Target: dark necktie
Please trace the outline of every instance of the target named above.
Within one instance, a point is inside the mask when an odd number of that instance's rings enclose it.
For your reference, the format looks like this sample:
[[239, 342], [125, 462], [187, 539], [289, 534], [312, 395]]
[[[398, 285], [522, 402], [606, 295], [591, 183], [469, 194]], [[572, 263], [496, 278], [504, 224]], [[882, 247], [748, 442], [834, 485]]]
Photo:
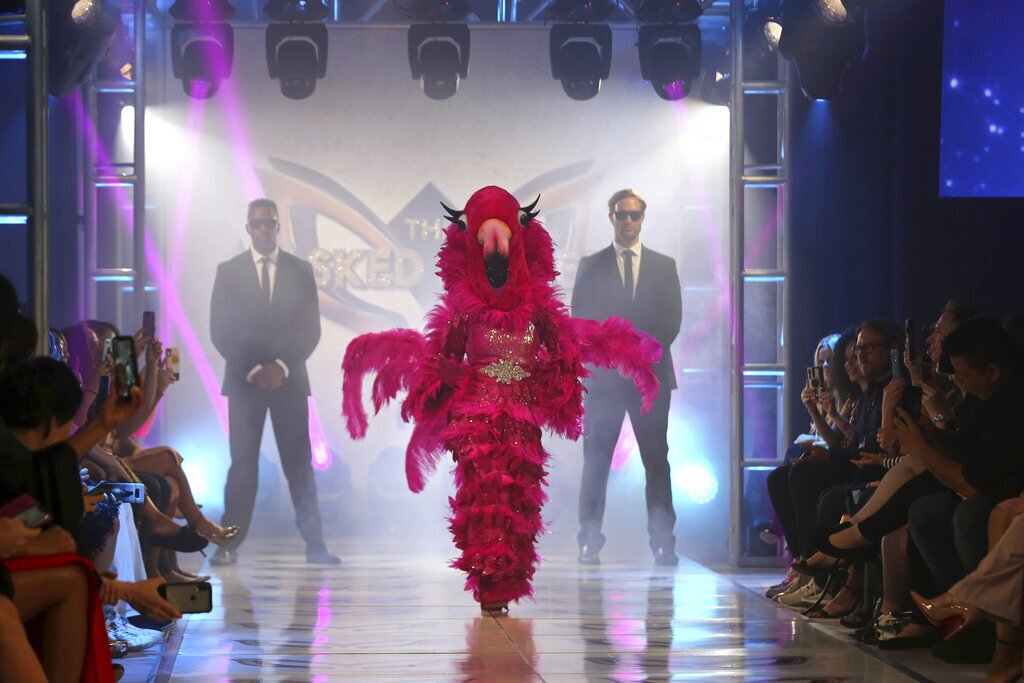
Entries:
[[629, 299], [632, 300], [634, 292], [634, 282], [633, 265], [632, 263], [633, 253], [627, 250], [622, 252], [624, 269], [624, 288]]
[[269, 266], [271, 261], [269, 257], [264, 257], [260, 259], [262, 264], [261, 289], [262, 299], [265, 305], [269, 307], [271, 299], [270, 279]]

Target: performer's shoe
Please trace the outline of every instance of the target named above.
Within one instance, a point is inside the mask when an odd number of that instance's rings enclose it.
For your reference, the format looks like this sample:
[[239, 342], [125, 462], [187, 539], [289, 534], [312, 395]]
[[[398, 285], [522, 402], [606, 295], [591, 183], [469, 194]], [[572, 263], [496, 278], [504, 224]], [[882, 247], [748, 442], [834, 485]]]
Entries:
[[326, 546], [318, 547], [307, 547], [306, 556], [307, 563], [312, 564], [336, 566], [343, 564], [340, 557], [330, 553]]
[[238, 560], [238, 550], [219, 547], [215, 554], [210, 558], [210, 566], [226, 566], [236, 564]]
[[598, 551], [589, 545], [582, 545], [580, 548], [580, 552], [578, 558], [578, 563], [586, 565], [600, 565], [600, 560]]
[[506, 601], [486, 604], [481, 604], [481, 611], [489, 614], [495, 616], [509, 613], [508, 602]]
[[672, 548], [659, 547], [654, 550], [654, 558], [656, 566], [677, 566], [679, 563], [679, 559]]

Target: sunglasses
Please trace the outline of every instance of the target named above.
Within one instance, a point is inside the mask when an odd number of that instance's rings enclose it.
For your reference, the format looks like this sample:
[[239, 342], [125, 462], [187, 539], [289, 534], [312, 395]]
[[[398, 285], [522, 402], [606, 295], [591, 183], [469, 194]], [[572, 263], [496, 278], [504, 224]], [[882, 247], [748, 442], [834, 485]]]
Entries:
[[638, 221], [643, 217], [644, 213], [643, 211], [626, 211], [618, 210], [613, 212], [614, 218], [619, 221], [624, 221], [628, 218], [633, 221]]
[[278, 223], [277, 219], [252, 219], [248, 221], [249, 227], [254, 230], [265, 229], [272, 230], [277, 227]]

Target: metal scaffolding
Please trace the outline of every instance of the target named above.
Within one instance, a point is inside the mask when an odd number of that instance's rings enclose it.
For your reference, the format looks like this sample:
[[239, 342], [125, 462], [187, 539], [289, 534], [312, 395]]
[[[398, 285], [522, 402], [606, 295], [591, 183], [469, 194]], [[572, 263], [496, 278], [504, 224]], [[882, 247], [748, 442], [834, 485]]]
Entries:
[[[82, 130], [91, 130], [82, 149], [84, 176], [83, 210], [84, 220], [84, 262], [88, 280], [85, 308], [89, 317], [120, 322], [129, 319], [139, 321], [145, 306], [148, 273], [146, 268], [145, 106], [146, 9], [144, 0], [131, 0], [122, 10], [133, 18], [134, 55], [131, 79], [98, 80], [95, 75], [83, 85], [86, 121]], [[123, 104], [130, 99], [133, 113], [132, 146], [131, 158], [123, 161], [116, 158], [112, 142], [101, 135], [101, 123], [112, 114], [111, 102]], [[126, 199], [129, 193], [131, 210], [128, 215]], [[101, 259], [101, 254], [116, 261], [110, 263]], [[123, 296], [127, 291], [131, 294], [127, 299]]]
[[48, 312], [48, 198], [47, 175], [49, 112], [47, 86], [46, 3], [42, 0], [27, 0], [24, 14], [7, 15], [0, 18], [4, 23], [24, 25], [24, 33], [19, 35], [0, 35], [0, 52], [4, 58], [25, 59], [28, 72], [26, 99], [28, 104], [27, 119], [28, 151], [26, 161], [27, 195], [25, 204], [0, 205], [0, 223], [27, 225], [30, 231], [26, 260], [31, 277], [31, 311], [40, 332], [39, 351], [45, 352], [48, 344], [45, 331], [49, 329]]
[[731, 398], [732, 410], [731, 455], [732, 471], [730, 557], [733, 565], [776, 565], [780, 547], [761, 540], [759, 531], [772, 519], [764, 488], [767, 473], [782, 463], [788, 429], [784, 406], [788, 370], [784, 350], [788, 280], [786, 193], [788, 170], [786, 149], [788, 106], [787, 64], [774, 52], [768, 52], [759, 39], [745, 41], [745, 2], [735, 0], [731, 6], [733, 89], [731, 97], [730, 171], [731, 237]]

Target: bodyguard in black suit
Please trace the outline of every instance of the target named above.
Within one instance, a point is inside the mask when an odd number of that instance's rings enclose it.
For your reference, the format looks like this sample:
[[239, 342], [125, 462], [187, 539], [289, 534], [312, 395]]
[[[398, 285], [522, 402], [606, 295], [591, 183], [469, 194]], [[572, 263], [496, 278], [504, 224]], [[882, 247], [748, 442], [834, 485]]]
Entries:
[[615, 315], [632, 321], [635, 327], [654, 336], [661, 343], [663, 355], [655, 370], [661, 388], [651, 413], [641, 415], [639, 394], [632, 383], [611, 372], [596, 370], [586, 386], [584, 435], [584, 463], [579, 506], [580, 530], [578, 537], [581, 564], [597, 564], [605, 538], [601, 532], [608, 479], [613, 453], [626, 411], [629, 415], [646, 472], [646, 497], [650, 543], [657, 565], [677, 565], [673, 527], [675, 523], [668, 456], [667, 430], [671, 391], [677, 387], [669, 347], [680, 330], [682, 311], [680, 283], [674, 259], [642, 246], [639, 239], [647, 203], [633, 190], [620, 190], [609, 199], [609, 218], [614, 228], [614, 244], [581, 260], [572, 294], [572, 313], [575, 317], [599, 320]]
[[213, 343], [226, 362], [222, 394], [228, 397], [231, 464], [225, 488], [225, 509], [222, 524], [240, 524], [242, 531], [231, 546], [219, 549], [212, 562], [216, 565], [236, 562], [236, 550], [250, 525], [258, 484], [258, 458], [266, 416], [269, 411], [281, 459], [296, 514], [297, 527], [306, 543], [307, 562], [322, 564], [339, 564], [341, 560], [328, 552], [324, 542], [315, 481], [312, 467], [308, 419], [308, 399], [310, 386], [305, 363], [318, 344], [321, 332], [317, 290], [310, 263], [280, 250], [276, 244], [279, 227], [277, 207], [272, 200], [259, 199], [249, 203], [247, 229], [253, 248], [218, 266], [211, 306], [211, 331]]

